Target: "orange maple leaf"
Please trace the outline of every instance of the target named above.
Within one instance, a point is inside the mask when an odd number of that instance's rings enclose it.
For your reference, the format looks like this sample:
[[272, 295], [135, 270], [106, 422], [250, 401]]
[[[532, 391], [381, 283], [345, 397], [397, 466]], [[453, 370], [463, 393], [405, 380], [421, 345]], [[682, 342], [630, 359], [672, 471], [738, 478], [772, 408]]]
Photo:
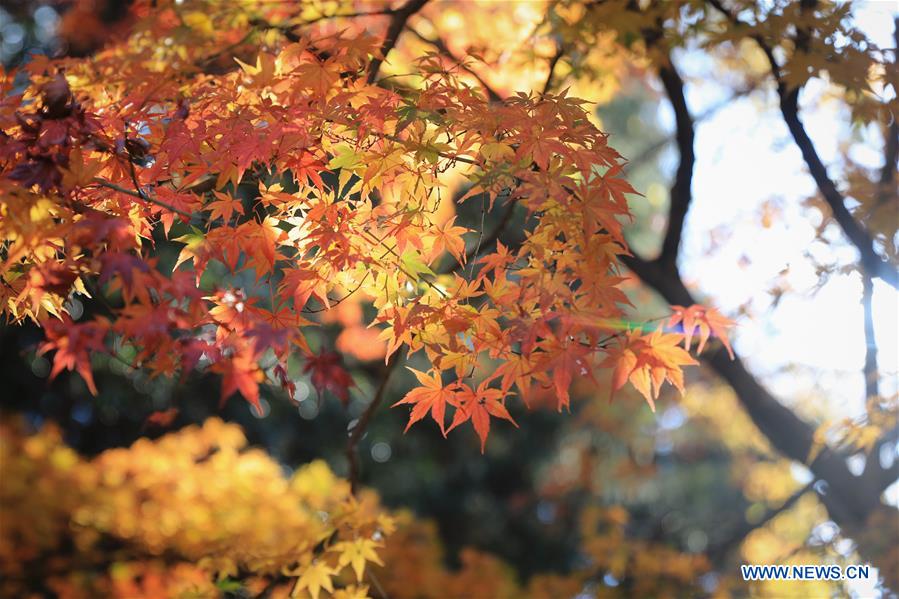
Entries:
[[684, 346], [689, 352], [694, 334], [699, 330], [699, 341], [696, 352], [700, 354], [703, 350], [711, 334], [720, 339], [722, 343], [727, 350], [731, 359], [735, 358], [728, 339], [728, 329], [735, 325], [734, 321], [724, 316], [714, 308], [710, 308], [700, 305], [695, 305], [688, 307], [674, 305], [672, 309], [673, 313], [668, 323], [668, 327], [673, 327], [682, 322], [684, 333]]
[[408, 404], [413, 406], [404, 432], [408, 431], [412, 424], [422, 419], [430, 410], [431, 416], [438, 425], [444, 437], [446, 437], [447, 431], [445, 427], [445, 412], [447, 403], [454, 406], [459, 405], [456, 396], [458, 392], [455, 382], [447, 387], [443, 385], [439, 371], [433, 370], [431, 375], [409, 368], [422, 386], [412, 389], [399, 401], [395, 403], [392, 407], [404, 404]]
[[494, 376], [483, 381], [478, 387], [476, 391], [464, 384], [459, 384], [457, 399], [459, 406], [455, 412], [453, 421], [448, 431], [450, 431], [470, 419], [481, 442], [481, 453], [484, 453], [486, 442], [490, 429], [490, 416], [497, 417], [510, 421], [517, 428], [518, 426], [502, 402], [503, 398], [507, 395], [502, 390], [488, 387]]

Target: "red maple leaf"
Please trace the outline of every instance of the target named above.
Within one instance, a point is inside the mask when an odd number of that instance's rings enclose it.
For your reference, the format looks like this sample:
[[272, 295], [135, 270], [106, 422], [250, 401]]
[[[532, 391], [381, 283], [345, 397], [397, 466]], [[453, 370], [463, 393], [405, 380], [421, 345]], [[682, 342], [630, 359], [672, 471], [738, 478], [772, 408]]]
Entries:
[[345, 407], [349, 401], [349, 388], [355, 385], [350, 375], [344, 367], [340, 356], [337, 352], [323, 350], [320, 354], [308, 357], [303, 369], [304, 373], [311, 373], [311, 382], [320, 397], [324, 391], [330, 391], [340, 399]]
[[67, 315], [61, 320], [48, 320], [45, 326], [47, 341], [40, 346], [39, 353], [44, 353], [51, 350], [56, 350], [53, 366], [50, 375], [51, 380], [57, 376], [63, 369], [76, 370], [83, 378], [92, 394], [96, 396], [98, 392], [91, 372], [90, 351], [104, 351], [104, 339], [107, 329], [101, 322], [75, 323]]

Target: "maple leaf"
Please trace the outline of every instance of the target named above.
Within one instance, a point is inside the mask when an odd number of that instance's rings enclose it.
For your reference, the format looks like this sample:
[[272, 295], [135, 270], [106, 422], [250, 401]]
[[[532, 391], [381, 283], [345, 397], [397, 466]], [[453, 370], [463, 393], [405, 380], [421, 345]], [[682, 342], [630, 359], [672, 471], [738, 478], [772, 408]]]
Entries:
[[332, 594], [333, 599], [369, 599], [369, 587], [366, 585], [351, 585], [344, 588], [336, 589], [333, 595]]
[[280, 293], [286, 298], [292, 298], [294, 308], [297, 312], [303, 309], [311, 296], [315, 296], [318, 301], [327, 308], [331, 307], [327, 292], [327, 283], [315, 270], [296, 268], [283, 270], [283, 277], [279, 287]]
[[317, 391], [320, 400], [324, 391], [330, 391], [339, 398], [345, 407], [349, 402], [349, 388], [355, 385], [350, 375], [343, 366], [341, 356], [335, 351], [323, 350], [318, 354], [307, 357], [303, 370], [304, 373], [311, 373], [311, 382]]
[[321, 177], [320, 173], [326, 169], [324, 163], [312, 154], [304, 151], [295, 158], [288, 158], [285, 162], [285, 166], [293, 172], [295, 180], [300, 184], [304, 184], [307, 179], [315, 185], [320, 191], [324, 189], [325, 185]]
[[514, 157], [515, 153], [514, 149], [506, 143], [500, 142], [490, 142], [482, 145], [479, 151], [488, 161], [497, 162], [511, 159]]
[[214, 194], [217, 199], [207, 204], [206, 208], [210, 210], [209, 221], [214, 221], [218, 218], [222, 218], [226, 224], [230, 222], [232, 216], [235, 212], [240, 215], [244, 215], [244, 210], [241, 201], [227, 194], [216, 191]]
[[682, 306], [672, 305], [672, 315], [668, 323], [669, 328], [681, 323], [684, 331], [684, 346], [689, 352], [694, 334], [699, 330], [699, 342], [695, 353], [701, 354], [711, 334], [718, 338], [726, 348], [731, 359], [735, 358], [728, 339], [728, 329], [734, 326], [734, 321], [725, 317], [714, 308], [709, 308], [699, 305], [694, 305], [686, 308]]
[[331, 567], [324, 560], [314, 560], [304, 568], [291, 594], [293, 596], [297, 596], [298, 592], [304, 589], [308, 590], [313, 599], [318, 599], [320, 593], [322, 589], [332, 592], [334, 591], [332, 580], [332, 576], [336, 574], [337, 570]]
[[373, 540], [365, 538], [361, 538], [351, 541], [342, 541], [334, 544], [330, 550], [339, 553], [338, 562], [338, 567], [342, 568], [348, 565], [351, 565], [357, 577], [357, 581], [361, 582], [363, 575], [366, 561], [372, 562], [382, 566], [384, 565], [376, 553], [375, 549], [381, 547], [381, 544]]
[[452, 217], [441, 226], [437, 227], [434, 232], [435, 237], [433, 247], [430, 253], [430, 258], [434, 259], [445, 249], [460, 263], [464, 264], [465, 260], [465, 243], [462, 237], [463, 234], [469, 232], [467, 228], [454, 225], [455, 217]]
[[38, 353], [42, 354], [52, 350], [56, 350], [50, 377], [51, 381], [64, 369], [75, 370], [82, 376], [92, 395], [96, 396], [98, 392], [92, 374], [90, 359], [90, 351], [104, 352], [103, 340], [108, 329], [103, 326], [102, 321], [81, 323], [76, 323], [65, 315], [62, 320], [50, 320], [44, 325], [47, 341], [40, 346]]
[[565, 341], [561, 341], [553, 337], [551, 341], [543, 346], [544, 355], [540, 361], [540, 368], [544, 370], [553, 370], [551, 379], [558, 399], [558, 407], [559, 411], [570, 404], [569, 388], [575, 376], [593, 378], [588, 356], [591, 352], [589, 347], [571, 338]]
[[501, 418], [509, 421], [517, 428], [517, 424], [501, 401], [506, 395], [502, 390], [488, 387], [493, 379], [489, 378], [484, 380], [475, 391], [465, 384], [460, 383], [457, 398], [459, 405], [454, 415], [453, 421], [449, 429], [451, 431], [461, 424], [470, 420], [481, 442], [481, 453], [483, 454], [489, 433], [491, 416]]
[[256, 362], [255, 355], [246, 348], [242, 347], [231, 356], [223, 359], [211, 366], [211, 370], [221, 373], [223, 377], [222, 382], [220, 400], [220, 406], [223, 406], [230, 396], [238, 392], [251, 404], [258, 414], [263, 414], [259, 399], [259, 384], [264, 378], [263, 373]]
[[28, 274], [28, 285], [31, 295], [32, 311], [37, 313], [43, 296], [47, 293], [63, 297], [67, 296], [79, 274], [69, 265], [56, 262], [45, 262], [31, 269]]
[[440, 372], [434, 369], [431, 375], [409, 368], [422, 386], [412, 389], [400, 400], [395, 403], [392, 407], [405, 404], [413, 405], [405, 431], [408, 431], [412, 424], [422, 419], [430, 411], [432, 418], [438, 425], [445, 438], [447, 433], [445, 427], [445, 412], [447, 404], [458, 405], [456, 400], [457, 390], [455, 383], [445, 387], [442, 382]]
[[699, 364], [687, 351], [677, 346], [684, 336], [677, 334], [663, 333], [661, 327], [652, 333], [644, 336], [639, 330], [629, 332], [624, 342], [615, 350], [610, 352], [606, 359], [600, 366], [607, 367], [614, 367], [610, 398], [629, 381], [645, 398], [653, 411], [662, 383], [667, 381], [684, 393], [682, 366]]

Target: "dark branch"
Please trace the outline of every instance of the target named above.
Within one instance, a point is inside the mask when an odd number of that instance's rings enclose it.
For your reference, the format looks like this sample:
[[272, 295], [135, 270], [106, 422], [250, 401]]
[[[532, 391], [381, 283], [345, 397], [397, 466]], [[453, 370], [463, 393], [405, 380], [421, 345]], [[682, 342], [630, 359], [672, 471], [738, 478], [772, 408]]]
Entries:
[[864, 371], [866, 396], [869, 400], [879, 396], [879, 378], [877, 362], [877, 355], [878, 351], [875, 336], [872, 301], [873, 297], [873, 282], [870, 276], [862, 272], [862, 291], [863, 323], [866, 348], [864, 364]]
[[558, 63], [565, 53], [565, 49], [562, 44], [558, 44], [556, 51], [549, 61], [547, 77], [544, 84], [542, 92], [543, 94], [547, 94], [551, 89], [554, 83], [554, 73]]
[[691, 199], [691, 187], [695, 162], [694, 143], [694, 123], [686, 102], [683, 80], [672, 63], [669, 56], [667, 63], [659, 69], [659, 74], [674, 111], [676, 119], [676, 140], [680, 156], [680, 161], [670, 193], [670, 207], [668, 225], [658, 260], [664, 265], [672, 268], [676, 263], [684, 224]]
[[128, 189], [96, 176], [92, 181], [97, 185], [108, 188], [117, 192], [132, 196], [148, 203], [157, 205], [165, 209], [189, 219], [193, 216], [189, 213], [184, 211], [168, 203], [153, 197], [146, 195], [139, 187], [135, 190]]
[[708, 550], [708, 554], [712, 556], [718, 556], [723, 559], [730, 551], [739, 546], [748, 535], [754, 531], [766, 525], [772, 520], [784, 512], [792, 508], [802, 496], [812, 489], [816, 481], [813, 480], [796, 491], [780, 505], [769, 509], [758, 522], [750, 523], [745, 521], [724, 540], [716, 544]]
[[380, 54], [381, 58], [374, 58], [369, 65], [367, 80], [369, 84], [375, 83], [381, 65], [383, 61], [395, 46], [401, 33], [406, 25], [409, 19], [416, 13], [426, 4], [428, 0], [410, 0], [405, 4], [391, 13], [391, 18], [385, 38], [380, 49]]
[[400, 351], [393, 355], [386, 367], [382, 370], [380, 383], [373, 398], [350, 433], [346, 450], [346, 454], [349, 465], [349, 480], [352, 492], [355, 493], [359, 480], [359, 459], [357, 448], [374, 414], [384, 399], [391, 376], [397, 365], [401, 360]]

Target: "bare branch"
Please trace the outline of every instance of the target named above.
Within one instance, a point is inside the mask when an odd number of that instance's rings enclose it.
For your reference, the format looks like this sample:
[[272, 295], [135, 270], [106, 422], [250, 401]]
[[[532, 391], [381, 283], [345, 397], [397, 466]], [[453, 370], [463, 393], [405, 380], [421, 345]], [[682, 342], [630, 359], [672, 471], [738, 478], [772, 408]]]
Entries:
[[382, 58], [374, 58], [369, 65], [367, 80], [369, 84], [375, 83], [381, 65], [383, 61], [395, 46], [401, 33], [405, 27], [408, 20], [424, 6], [428, 0], [410, 0], [405, 4], [391, 13], [391, 18], [385, 38], [380, 50], [380, 54]]
[[543, 94], [547, 94], [551, 89], [554, 83], [554, 73], [558, 63], [565, 53], [565, 47], [561, 44], [557, 44], [557, 48], [556, 51], [549, 61], [547, 78], [546, 79], [542, 91]]
[[683, 228], [691, 199], [691, 187], [695, 162], [694, 141], [694, 123], [686, 102], [683, 80], [668, 56], [668, 63], [659, 69], [659, 74], [675, 113], [676, 121], [676, 140], [680, 155], [680, 160], [670, 195], [670, 207], [668, 225], [662, 245], [659, 261], [666, 265], [674, 266], [679, 250]]
[[863, 323], [866, 348], [864, 366], [866, 396], [869, 400], [879, 396], [879, 378], [877, 362], [877, 355], [878, 351], [875, 336], [872, 301], [873, 291], [873, 281], [867, 273], [861, 273], [862, 281], [862, 289]]
[[739, 546], [748, 535], [754, 531], [765, 526], [772, 520], [784, 512], [792, 508], [798, 501], [803, 496], [812, 489], [817, 481], [813, 480], [797, 490], [781, 504], [776, 507], [768, 509], [764, 515], [757, 522], [751, 523], [745, 521], [724, 540], [716, 544], [708, 550], [708, 554], [714, 556], [719, 556], [723, 559], [730, 551]]
[[355, 493], [359, 480], [359, 459], [357, 448], [375, 412], [383, 401], [391, 376], [401, 359], [401, 350], [392, 356], [388, 364], [382, 371], [380, 383], [373, 398], [359, 419], [349, 436], [346, 451], [349, 467], [349, 478], [352, 492]]

